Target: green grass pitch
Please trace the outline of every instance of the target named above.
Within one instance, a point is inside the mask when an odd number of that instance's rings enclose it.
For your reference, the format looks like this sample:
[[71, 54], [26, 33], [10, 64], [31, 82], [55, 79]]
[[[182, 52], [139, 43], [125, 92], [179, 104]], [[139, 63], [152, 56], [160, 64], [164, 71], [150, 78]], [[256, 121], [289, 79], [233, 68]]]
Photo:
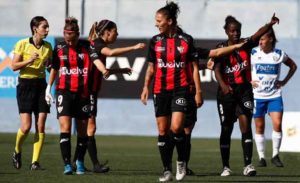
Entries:
[[[17, 170], [12, 167], [11, 156], [14, 148], [15, 138], [15, 134], [0, 133], [0, 182], [5, 182], [9, 183], [14, 182], [30, 183], [49, 182], [58, 183], [62, 182], [67, 183], [82, 183], [86, 182], [115, 183], [148, 183], [158, 182], [158, 178], [162, 172], [162, 167], [158, 150], [156, 145], [157, 137], [123, 136], [97, 136], [98, 155], [102, 161], [108, 160], [111, 171], [106, 174], [99, 174], [87, 173], [84, 175], [75, 175], [67, 176], [63, 175], [63, 164], [59, 147], [59, 135], [47, 135], [45, 141], [44, 147], [41, 158], [41, 165], [47, 170], [41, 171], [30, 171], [29, 166], [31, 162], [33, 134], [28, 136], [23, 147], [22, 160], [23, 165], [21, 169]], [[262, 183], [271, 182], [279, 183], [292, 182], [300, 182], [300, 153], [281, 153], [280, 156], [285, 166], [284, 168], [277, 168], [271, 165], [270, 158], [272, 152], [271, 147], [271, 141], [267, 141], [267, 160], [268, 166], [265, 168], [257, 168], [258, 173], [256, 177], [246, 177], [242, 176], [243, 159], [240, 140], [233, 140], [231, 150], [231, 168], [233, 171], [233, 175], [229, 177], [220, 177], [221, 167], [221, 161], [217, 139], [194, 139], [192, 141], [192, 152], [191, 156], [190, 167], [196, 174], [195, 176], [188, 176], [181, 182], [235, 182], [258, 182]], [[92, 168], [88, 154], [86, 154], [85, 163], [88, 168]], [[257, 154], [254, 146], [253, 159], [254, 166], [257, 162]], [[72, 148], [74, 148], [76, 137], [72, 135]], [[176, 152], [174, 152], [174, 162], [176, 157]], [[172, 167], [175, 171], [175, 162]]]

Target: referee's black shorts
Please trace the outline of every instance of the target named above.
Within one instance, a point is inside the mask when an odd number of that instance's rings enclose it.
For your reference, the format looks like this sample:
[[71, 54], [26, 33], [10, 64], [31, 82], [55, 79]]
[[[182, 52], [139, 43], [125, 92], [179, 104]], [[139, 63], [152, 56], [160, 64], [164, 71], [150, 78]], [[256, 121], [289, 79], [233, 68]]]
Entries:
[[29, 113], [31, 114], [32, 112], [36, 114], [41, 113], [49, 113], [50, 111], [50, 106], [46, 104], [45, 96], [45, 92], [47, 85], [46, 81], [43, 77], [43, 79], [27, 79], [19, 78], [17, 88], [16, 96], [18, 105], [19, 113]]

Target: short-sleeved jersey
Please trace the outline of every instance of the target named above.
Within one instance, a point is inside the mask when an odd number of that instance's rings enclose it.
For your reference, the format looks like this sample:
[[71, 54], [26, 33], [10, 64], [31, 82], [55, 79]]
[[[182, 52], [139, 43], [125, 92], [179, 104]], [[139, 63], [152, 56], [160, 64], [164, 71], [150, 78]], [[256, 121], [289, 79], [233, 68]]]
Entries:
[[[104, 41], [100, 38], [98, 38], [91, 42], [90, 48], [91, 58], [92, 62], [93, 62], [98, 59], [106, 66], [106, 56], [101, 53], [101, 51], [104, 47], [108, 47], [107, 46]], [[103, 75], [102, 74], [97, 68], [95, 65], [96, 64], [91, 64], [90, 80], [89, 85], [90, 90], [93, 94], [97, 94], [98, 92], [101, 88]]]
[[258, 81], [258, 87], [253, 89], [254, 97], [254, 98], [261, 99], [266, 99], [275, 98], [281, 96], [281, 89], [275, 86], [275, 82], [279, 79], [280, 75], [281, 67], [281, 63], [285, 62], [288, 58], [287, 54], [281, 50], [275, 48], [272, 52], [268, 53], [263, 52], [259, 47], [255, 47], [257, 48], [252, 49], [251, 55], [252, 79], [254, 81]]
[[79, 40], [76, 46], [70, 46], [64, 41], [57, 44], [54, 49], [53, 55], [53, 59], [52, 68], [59, 71], [59, 76], [56, 87], [57, 90], [67, 90], [73, 92], [82, 93], [82, 96], [86, 97], [89, 96], [88, 83], [89, 74], [89, 70], [91, 63], [89, 55], [89, 41]]
[[41, 78], [45, 78], [45, 67], [52, 58], [52, 47], [50, 43], [46, 41], [43, 41], [42, 45], [40, 48], [36, 48], [34, 44], [33, 39], [31, 36], [30, 38], [26, 38], [21, 40], [17, 42], [13, 51], [13, 53], [22, 56], [22, 61], [26, 61], [30, 59], [32, 54], [35, 52], [38, 53], [39, 57], [31, 64], [26, 66], [21, 69], [20, 70], [19, 77], [21, 78], [28, 79]]
[[[250, 53], [252, 48], [258, 45], [257, 44], [257, 43], [250, 40], [249, 38], [249, 40], [243, 47], [238, 50], [233, 51], [231, 54], [218, 58], [215, 59], [215, 65], [220, 64], [221, 70], [225, 84], [241, 84], [252, 81], [251, 80], [251, 72]], [[227, 47], [228, 45], [228, 41], [218, 44], [217, 48], [218, 47]]]
[[148, 62], [152, 62], [154, 65], [155, 71], [153, 87], [153, 93], [157, 94], [162, 92], [167, 91], [173, 90], [177, 88], [187, 87], [191, 81], [190, 80], [188, 71], [189, 63], [193, 61], [198, 61], [197, 54], [194, 46], [193, 39], [190, 35], [183, 33], [178, 33], [172, 38], [167, 37], [161, 34], [154, 36], [150, 41], [149, 49], [147, 59]]

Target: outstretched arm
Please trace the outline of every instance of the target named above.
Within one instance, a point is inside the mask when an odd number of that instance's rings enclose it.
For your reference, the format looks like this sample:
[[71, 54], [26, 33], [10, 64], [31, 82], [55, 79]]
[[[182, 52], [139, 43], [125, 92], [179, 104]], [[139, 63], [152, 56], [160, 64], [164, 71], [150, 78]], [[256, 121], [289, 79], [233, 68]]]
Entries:
[[279, 23], [279, 18], [275, 16], [275, 13], [274, 13], [269, 23], [268, 23], [260, 28], [256, 33], [251, 36], [251, 40], [254, 42], [258, 41], [260, 37], [268, 31], [273, 25], [277, 23], [278, 25]]
[[101, 53], [104, 55], [109, 56], [115, 56], [119, 55], [135, 50], [139, 49], [143, 49], [145, 47], [145, 43], [138, 43], [138, 44], [131, 46], [119, 48], [111, 48], [105, 47], [101, 49]]
[[236, 44], [225, 47], [224, 47], [213, 49], [210, 50], [208, 57], [212, 58], [217, 57], [221, 57], [231, 53], [232, 52], [237, 49], [241, 48], [246, 42], [247, 41], [243, 41], [243, 42]]

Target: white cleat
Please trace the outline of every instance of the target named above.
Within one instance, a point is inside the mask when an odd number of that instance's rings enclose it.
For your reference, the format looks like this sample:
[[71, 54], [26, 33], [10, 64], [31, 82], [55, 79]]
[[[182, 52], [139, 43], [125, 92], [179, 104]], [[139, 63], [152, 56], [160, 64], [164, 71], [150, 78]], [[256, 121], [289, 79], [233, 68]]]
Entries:
[[251, 164], [247, 165], [246, 167], [244, 167], [243, 171], [243, 175], [248, 176], [255, 176], [257, 172], [256, 171], [253, 165]]
[[163, 175], [160, 177], [159, 178], [159, 182], [165, 182], [172, 181], [172, 172], [170, 171], [164, 171]]
[[223, 170], [223, 171], [220, 176], [230, 176], [232, 172], [230, 168], [225, 166]]
[[183, 180], [186, 174], [186, 163], [183, 161], [177, 161], [177, 169], [176, 176], [176, 180], [179, 181]]

